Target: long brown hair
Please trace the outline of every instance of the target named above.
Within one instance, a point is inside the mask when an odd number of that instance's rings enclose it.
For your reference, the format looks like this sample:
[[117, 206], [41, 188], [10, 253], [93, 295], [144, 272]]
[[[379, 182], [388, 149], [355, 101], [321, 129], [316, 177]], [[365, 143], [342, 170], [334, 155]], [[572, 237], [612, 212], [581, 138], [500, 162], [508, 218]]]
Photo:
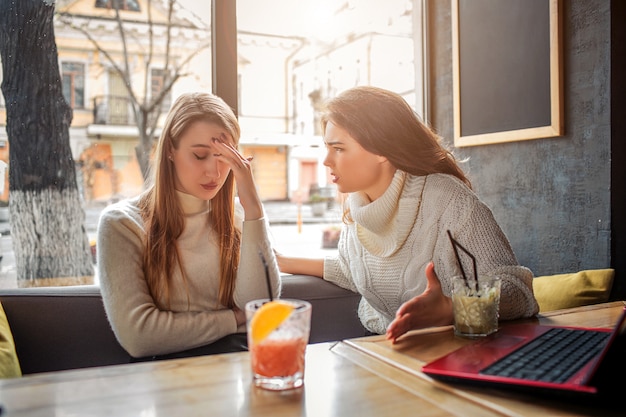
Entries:
[[434, 131], [421, 121], [418, 115], [400, 95], [384, 89], [370, 86], [360, 86], [345, 91], [326, 103], [321, 118], [322, 128], [324, 132], [329, 121], [345, 130], [368, 152], [386, 157], [395, 168], [419, 176], [435, 173], [444, 173], [454, 175], [471, 188], [471, 183], [459, 166], [451, 152], [442, 145], [441, 139]]
[[[186, 276], [181, 260], [177, 240], [182, 233], [185, 226], [183, 211], [175, 191], [175, 169], [168, 159], [169, 150], [178, 148], [180, 138], [188, 127], [193, 123], [200, 120], [212, 122], [224, 128], [231, 136], [236, 147], [239, 143], [240, 129], [237, 119], [231, 108], [219, 97], [206, 93], [188, 93], [180, 96], [174, 103], [166, 119], [162, 133], [156, 147], [153, 168], [153, 183], [140, 199], [140, 209], [147, 233], [143, 261], [144, 274], [155, 303], [166, 299], [169, 305], [171, 281], [175, 266], [179, 268], [185, 282]], [[206, 219], [212, 226], [219, 240], [220, 256], [219, 274], [220, 278], [219, 291], [219, 303], [230, 308], [234, 307], [233, 293], [237, 268], [239, 264], [240, 232], [235, 226], [234, 213], [234, 203], [235, 189], [234, 178], [231, 172], [220, 190], [210, 203], [212, 207]]]

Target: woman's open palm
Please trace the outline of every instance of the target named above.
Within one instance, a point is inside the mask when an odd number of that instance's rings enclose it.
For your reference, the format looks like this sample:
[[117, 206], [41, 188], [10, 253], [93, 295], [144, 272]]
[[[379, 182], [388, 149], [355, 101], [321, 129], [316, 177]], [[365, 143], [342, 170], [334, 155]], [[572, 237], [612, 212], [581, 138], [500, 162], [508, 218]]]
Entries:
[[453, 316], [452, 311], [452, 303], [451, 299], [443, 294], [439, 280], [434, 270], [434, 265], [431, 261], [426, 267], [427, 287], [423, 293], [413, 298], [402, 304], [396, 313], [396, 317], [389, 326], [386, 333], [386, 337], [396, 343], [397, 339], [408, 331], [428, 327], [446, 325], [451, 324]]

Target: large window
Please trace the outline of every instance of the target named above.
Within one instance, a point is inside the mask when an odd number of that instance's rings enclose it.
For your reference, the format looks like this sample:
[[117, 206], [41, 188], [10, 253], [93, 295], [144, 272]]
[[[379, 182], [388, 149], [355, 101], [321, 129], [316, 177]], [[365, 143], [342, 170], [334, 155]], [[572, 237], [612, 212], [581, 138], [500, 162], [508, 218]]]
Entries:
[[[158, 107], [162, 112], [147, 119], [161, 121], [175, 98], [186, 91], [211, 91], [220, 95], [237, 110], [242, 132], [240, 147], [245, 156], [254, 156], [254, 173], [261, 198], [268, 206], [281, 202], [281, 210], [268, 209], [275, 237], [282, 247], [308, 254], [321, 249], [323, 229], [341, 218], [314, 218], [309, 205], [299, 204], [308, 200], [311, 189], [320, 192], [337, 204], [339, 199], [322, 162], [325, 154], [318, 128], [318, 109], [322, 101], [349, 87], [367, 84], [385, 87], [401, 94], [419, 110], [423, 96], [420, 81], [421, 63], [413, 33], [421, 34], [421, 28], [415, 29], [414, 1], [332, 0], [215, 0], [211, 1], [179, 0], [170, 21], [166, 2], [152, 0], [150, 14], [140, 10], [140, 2], [131, 0], [94, 0], [92, 10], [85, 10], [83, 1], [58, 0], [55, 33], [63, 84], [63, 95], [72, 108], [85, 110], [74, 112], [70, 132], [70, 147], [77, 166], [80, 193], [86, 215], [85, 228], [88, 240], [95, 242], [98, 217], [103, 207], [120, 199], [135, 196], [142, 191], [143, 180], [135, 150], [139, 138], [136, 117], [144, 102], [158, 96], [168, 86], [164, 69], [168, 67], [168, 76], [179, 77]], [[0, 287], [19, 285], [14, 250], [16, 235], [3, 232], [0, 241], [3, 254], [0, 272]], [[101, 10], [117, 6], [122, 10], [142, 13], [121, 13], [123, 38], [114, 17]], [[229, 12], [211, 26], [212, 3], [217, 9], [224, 8]], [[54, 281], [32, 280], [28, 285], [54, 284]], [[314, 221], [298, 225], [297, 208], [300, 216]], [[0, 221], [0, 233], [8, 229], [9, 223]], [[95, 282], [88, 277], [80, 283]]]

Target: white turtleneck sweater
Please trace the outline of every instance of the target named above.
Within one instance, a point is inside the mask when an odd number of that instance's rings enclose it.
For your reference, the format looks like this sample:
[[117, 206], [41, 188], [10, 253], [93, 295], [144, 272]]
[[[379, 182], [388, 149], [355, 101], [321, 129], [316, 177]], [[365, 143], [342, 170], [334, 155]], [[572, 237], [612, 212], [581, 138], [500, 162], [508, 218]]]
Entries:
[[[209, 344], [229, 334], [245, 331], [245, 324], [238, 328], [233, 311], [222, 306], [218, 301], [219, 273], [220, 262], [218, 240], [208, 220], [209, 202], [178, 192], [185, 215], [186, 226], [177, 243], [187, 278], [186, 284], [179, 269], [175, 267], [171, 292], [170, 308], [166, 311], [157, 306], [148, 289], [142, 266], [146, 232], [137, 204], [138, 197], [111, 205], [104, 209], [99, 220], [97, 242], [97, 272], [107, 315], [117, 339], [130, 355], [137, 357], [160, 355], [189, 349]], [[266, 220], [243, 221], [240, 212], [237, 216], [237, 224], [242, 232], [241, 256], [237, 274], [234, 298], [236, 305], [243, 310], [247, 301], [269, 297], [263, 265], [259, 255], [260, 250], [268, 263], [274, 297], [281, 293], [278, 267], [269, 240]], [[168, 305], [163, 299], [160, 305]]]
[[[359, 307], [359, 317], [365, 328], [375, 333], [384, 334], [402, 303], [420, 294], [426, 289], [427, 281], [425, 274], [426, 266], [432, 259], [445, 296], [451, 296], [451, 277], [461, 274], [447, 231], [471, 253], [476, 257], [478, 274], [499, 275], [502, 281], [500, 308], [500, 319], [505, 320], [532, 316], [539, 311], [532, 289], [533, 272], [518, 263], [508, 240], [495, 220], [491, 211], [467, 186], [454, 176], [443, 174], [416, 176], [397, 171], [388, 189], [380, 198], [371, 203], [363, 193], [353, 193], [348, 196], [347, 203], [354, 222], [343, 226], [338, 246], [338, 256], [326, 258], [324, 264], [324, 279], [363, 295]], [[471, 258], [463, 259], [465, 271], [472, 271]]]

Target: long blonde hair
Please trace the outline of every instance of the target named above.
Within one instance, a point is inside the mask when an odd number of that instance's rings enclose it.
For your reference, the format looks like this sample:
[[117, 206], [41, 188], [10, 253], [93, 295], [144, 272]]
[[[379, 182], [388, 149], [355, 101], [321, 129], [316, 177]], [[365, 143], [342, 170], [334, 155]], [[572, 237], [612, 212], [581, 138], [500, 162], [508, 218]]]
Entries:
[[[142, 196], [139, 204], [146, 231], [145, 249], [143, 259], [143, 268], [148, 286], [156, 303], [166, 299], [169, 307], [171, 281], [175, 267], [179, 268], [185, 282], [186, 276], [182, 263], [177, 242], [185, 226], [183, 211], [175, 190], [175, 169], [168, 159], [169, 150], [178, 148], [180, 138], [188, 127], [193, 123], [200, 120], [208, 121], [224, 128], [233, 139], [235, 147], [239, 144], [240, 128], [234, 112], [220, 97], [207, 93], [188, 93], [180, 96], [174, 103], [166, 119], [164, 128], [156, 147], [153, 167], [152, 184]], [[219, 302], [229, 308], [234, 307], [233, 293], [238, 265], [241, 239], [240, 231], [235, 227], [234, 208], [235, 185], [232, 171], [220, 190], [212, 200], [207, 220], [212, 226], [219, 240], [220, 255], [219, 276]]]
[[421, 121], [418, 115], [400, 95], [384, 89], [370, 86], [360, 86], [345, 91], [326, 103], [321, 118], [322, 128], [324, 132], [329, 121], [345, 130], [368, 152], [386, 157], [395, 168], [419, 176], [435, 173], [444, 173], [454, 175], [471, 188], [471, 183], [459, 166], [453, 154], [443, 146], [440, 138], [434, 131]]

